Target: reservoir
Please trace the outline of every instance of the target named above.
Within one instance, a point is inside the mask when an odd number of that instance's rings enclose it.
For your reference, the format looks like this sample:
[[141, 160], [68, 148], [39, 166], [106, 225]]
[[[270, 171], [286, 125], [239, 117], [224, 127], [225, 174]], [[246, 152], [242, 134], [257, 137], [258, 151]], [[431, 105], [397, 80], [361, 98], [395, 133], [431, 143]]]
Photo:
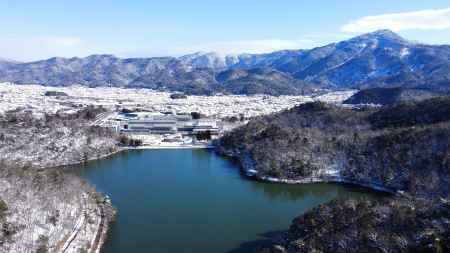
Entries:
[[333, 184], [289, 185], [264, 183], [248, 180], [241, 175], [238, 166], [208, 150], [172, 150], [136, 150], [124, 152], [107, 159], [93, 162], [83, 166], [79, 173], [84, 178], [102, 192], [109, 195], [118, 212], [117, 221], [112, 225], [109, 237], [101, 253], [145, 252], [156, 253], [181, 252], [216, 252], [220, 253], [249, 252], [254, 245], [265, 240], [276, 232], [288, 229], [292, 219], [318, 205], [337, 198], [372, 198], [377, 196], [361, 189]]

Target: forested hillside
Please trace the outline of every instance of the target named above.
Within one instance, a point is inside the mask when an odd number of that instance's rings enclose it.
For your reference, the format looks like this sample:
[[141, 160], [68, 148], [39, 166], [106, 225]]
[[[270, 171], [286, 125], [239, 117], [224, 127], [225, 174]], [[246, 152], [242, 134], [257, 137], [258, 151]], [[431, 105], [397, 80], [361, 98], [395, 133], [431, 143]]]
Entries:
[[67, 115], [59, 114], [40, 117], [20, 111], [7, 112], [0, 120], [0, 252], [22, 252], [27, 253], [62, 252], [65, 247], [64, 252], [95, 252], [102, 246], [110, 222], [113, 218], [115, 212], [105, 197], [98, 193], [81, 179], [62, 168], [48, 168], [58, 166], [84, 162], [102, 157], [118, 150], [118, 136], [108, 130], [90, 126], [90, 124], [97, 114], [105, 110], [101, 108], [88, 107], [73, 114]]
[[231, 155], [240, 160], [242, 165], [246, 171], [255, 170], [258, 178], [267, 179], [306, 180], [315, 179], [352, 181], [357, 183], [378, 185], [396, 191], [405, 191], [415, 195], [446, 195], [449, 191], [447, 185], [450, 179], [450, 98], [437, 98], [422, 102], [401, 104], [395, 106], [378, 109], [373, 108], [349, 109], [317, 102], [302, 105], [282, 113], [259, 118], [225, 136], [220, 140], [218, 149], [221, 153]]
[[318, 102], [305, 104], [278, 114], [258, 118], [226, 135], [218, 141], [217, 152], [232, 157], [240, 163], [244, 173], [257, 179], [281, 183], [340, 182], [360, 185], [393, 193], [391, 199], [381, 202], [373, 201], [338, 201], [323, 205], [297, 218], [281, 242], [277, 242], [272, 248], [265, 248], [259, 252], [345, 252], [350, 248], [362, 252], [445, 252], [449, 250], [450, 212], [448, 201], [450, 177], [450, 97], [440, 97], [418, 102], [401, 103], [381, 108], [365, 107], [350, 109]]
[[412, 89], [400, 87], [396, 87], [392, 88], [376, 88], [364, 89], [358, 92], [348, 99], [343, 102], [345, 104], [364, 104], [387, 105], [392, 105], [398, 103], [412, 101], [421, 101], [432, 98], [446, 95], [449, 93], [441, 92], [434, 92], [425, 88], [421, 89]]

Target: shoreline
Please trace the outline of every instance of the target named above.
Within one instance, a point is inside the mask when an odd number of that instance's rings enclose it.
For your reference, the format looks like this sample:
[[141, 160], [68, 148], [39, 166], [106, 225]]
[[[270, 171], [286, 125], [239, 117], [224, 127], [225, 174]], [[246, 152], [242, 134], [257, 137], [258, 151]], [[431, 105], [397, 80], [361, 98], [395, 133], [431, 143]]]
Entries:
[[381, 186], [368, 182], [368, 183], [336, 177], [309, 177], [309, 178], [294, 180], [296, 179], [285, 179], [266, 177], [265, 176], [261, 177], [248, 175], [244, 170], [245, 177], [252, 178], [257, 181], [272, 183], [288, 184], [293, 185], [307, 184], [326, 183], [331, 183], [352, 185], [358, 187], [366, 188], [373, 191], [395, 195], [403, 195], [399, 191], [387, 188], [388, 187]]
[[[374, 191], [391, 194], [393, 195], [404, 196], [404, 192], [393, 189], [371, 182], [365, 182], [343, 178], [339, 176], [329, 176], [311, 177], [300, 179], [296, 179], [278, 178], [266, 176], [258, 176], [256, 171], [252, 169], [246, 169], [239, 163], [240, 170], [247, 179], [270, 183], [287, 184], [293, 185], [298, 184], [332, 183], [341, 184], [346, 184], [369, 189]], [[161, 150], [184, 149], [202, 149], [215, 150], [215, 145], [201, 145], [197, 146], [193, 145], [187, 146], [157, 146], [143, 145], [145, 146], [133, 147], [121, 147], [116, 151], [98, 158], [87, 160], [91, 161], [99, 160], [107, 158], [124, 151], [133, 150]], [[226, 155], [216, 152], [219, 156], [234, 159], [234, 156]]]
[[[364, 188], [378, 192], [402, 196], [400, 192], [378, 185], [351, 180], [346, 179], [335, 176], [325, 177], [313, 177], [301, 179], [286, 179], [263, 176], [258, 176], [254, 170], [245, 170], [240, 163], [240, 170], [242, 175], [249, 180], [254, 180], [262, 182], [278, 184], [289, 184], [293, 185], [298, 184], [310, 184], [327, 183], [346, 184]], [[111, 157], [124, 151], [133, 150], [161, 150], [184, 149], [213, 149], [216, 147], [212, 145], [200, 145], [178, 146], [157, 146], [143, 145], [145, 146], [133, 147], [119, 147], [116, 151], [103, 155], [99, 157], [90, 159], [84, 162], [74, 163], [66, 166], [86, 163], [86, 162], [104, 159]], [[110, 229], [110, 223], [114, 220], [113, 216], [104, 223], [102, 218], [102, 224], [99, 229], [103, 231], [100, 232], [100, 237], [96, 246], [95, 252], [99, 253], [103, 247], [108, 238], [108, 234]], [[222, 154], [215, 152], [222, 157], [235, 158], [235, 157]], [[109, 207], [114, 207], [111, 203]]]
[[[73, 161], [63, 165], [54, 166], [48, 167], [43, 166], [40, 168], [54, 168], [69, 167], [79, 165], [87, 164], [87, 163], [109, 158], [122, 152], [130, 150], [158, 150], [181, 149], [212, 149], [215, 147], [211, 145], [205, 145], [163, 146], [157, 146], [143, 145], [145, 146], [133, 147], [123, 147], [117, 146], [117, 149], [114, 151], [103, 155], [84, 160]], [[95, 245], [91, 245], [90, 252], [100, 253], [103, 247], [107, 240], [111, 225], [114, 221], [117, 214], [117, 210], [108, 215], [105, 212], [105, 208], [115, 210], [112, 203], [103, 203], [99, 205], [100, 215], [100, 220], [98, 228], [96, 233], [91, 241], [96, 241]], [[100, 194], [104, 197], [106, 195], [96, 190], [94, 186], [92, 186], [96, 192]], [[76, 238], [76, 234], [73, 239], [74, 241]]]
[[144, 146], [130, 147], [126, 147], [125, 150], [144, 150], [149, 149], [147, 150], [162, 149], [214, 149], [214, 146], [210, 145], [142, 145]]
[[[389, 188], [384, 186], [369, 182], [364, 182], [355, 180], [347, 179], [337, 176], [310, 177], [302, 179], [294, 179], [278, 178], [266, 176], [258, 176], [253, 169], [246, 170], [239, 162], [240, 169], [242, 173], [247, 179], [270, 183], [287, 184], [293, 185], [298, 184], [305, 184], [328, 183], [345, 184], [360, 187], [366, 188], [373, 191], [395, 195], [401, 196], [405, 195], [401, 191]], [[197, 146], [193, 145], [185, 146], [157, 146], [143, 145], [145, 146], [133, 147], [128, 147], [122, 148], [118, 151], [103, 157], [105, 158], [109, 157], [120, 152], [130, 150], [159, 150], [182, 149], [205, 149], [214, 150], [216, 146], [212, 145], [205, 145]], [[235, 157], [218, 153], [216, 152], [219, 156], [234, 159]]]
[[398, 196], [405, 196], [403, 192], [398, 190], [393, 189], [371, 182], [365, 182], [343, 178], [339, 176], [333, 175], [327, 175], [316, 177], [311, 177], [300, 179], [296, 179], [278, 178], [267, 176], [262, 176], [258, 175], [258, 171], [253, 169], [247, 169], [242, 163], [235, 155], [219, 152], [217, 152], [220, 156], [229, 158], [237, 162], [242, 175], [249, 179], [250, 179], [262, 182], [278, 184], [288, 184], [292, 185], [301, 184], [331, 183], [352, 185], [354, 186], [366, 188], [373, 191], [390, 194]]
[[[364, 182], [355, 180], [347, 179], [337, 176], [310, 177], [302, 179], [294, 179], [278, 178], [266, 176], [258, 176], [255, 172], [257, 171], [250, 169], [245, 169], [239, 162], [240, 169], [243, 175], [248, 179], [269, 183], [288, 184], [292, 185], [299, 184], [333, 183], [340, 184], [346, 184], [365, 188], [382, 193], [386, 193], [394, 195], [403, 196], [404, 194], [400, 191], [370, 182]], [[110, 157], [123, 151], [134, 150], [160, 150], [183, 149], [205, 149], [214, 150], [216, 146], [212, 145], [200, 145], [178, 146], [157, 146], [143, 145], [145, 146], [131, 147], [121, 147], [116, 151], [107, 155], [101, 157], [97, 159], [90, 159], [93, 160], [98, 160]], [[234, 159], [236, 158], [233, 156], [221, 154], [216, 152], [219, 156]]]

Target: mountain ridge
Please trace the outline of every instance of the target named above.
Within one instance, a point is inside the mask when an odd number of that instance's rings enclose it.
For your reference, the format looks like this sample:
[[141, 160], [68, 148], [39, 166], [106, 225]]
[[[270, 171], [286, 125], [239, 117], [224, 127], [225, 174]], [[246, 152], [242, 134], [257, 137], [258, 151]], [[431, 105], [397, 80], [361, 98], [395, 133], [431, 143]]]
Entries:
[[[227, 88], [238, 84], [226, 85], [216, 78], [224, 71], [262, 69], [275, 70], [290, 76], [290, 84], [286, 86], [293, 94], [297, 94], [296, 88], [299, 81], [307, 84], [310, 89], [361, 89], [379, 87], [425, 88], [435, 91], [450, 91], [450, 45], [430, 45], [408, 41], [390, 30], [381, 30], [342, 41], [307, 50], [284, 50], [263, 54], [222, 55], [212, 52], [199, 52], [178, 57], [120, 58], [113, 55], [91, 55], [83, 58], [75, 57], [69, 58], [55, 57], [44, 60], [23, 63], [0, 61], [0, 81], [22, 84], [39, 84], [51, 86], [66, 86], [76, 84], [93, 87], [97, 86], [136, 87], [178, 91], [196, 94], [210, 94], [221, 91], [236, 93], [235, 88], [227, 90]], [[251, 87], [263, 87], [253, 90], [272, 95], [281, 95], [278, 91], [268, 92], [273, 84], [269, 77], [252, 79], [250, 83]]]

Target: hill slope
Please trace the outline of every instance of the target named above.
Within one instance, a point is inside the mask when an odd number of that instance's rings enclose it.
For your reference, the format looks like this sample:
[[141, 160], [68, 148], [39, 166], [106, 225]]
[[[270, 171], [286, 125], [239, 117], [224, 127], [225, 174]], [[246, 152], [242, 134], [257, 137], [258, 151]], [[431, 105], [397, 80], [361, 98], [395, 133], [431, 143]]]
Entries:
[[450, 181], [450, 97], [433, 99], [415, 103], [406, 103], [379, 109], [347, 109], [317, 102], [301, 105], [290, 110], [256, 119], [226, 135], [218, 143], [218, 152], [232, 156], [239, 160], [245, 171], [255, 173], [257, 178], [275, 181], [294, 182], [327, 181], [350, 182], [393, 191], [403, 191], [413, 195], [424, 196], [446, 196], [450, 191], [446, 186]]
[[420, 101], [443, 95], [443, 94], [438, 92], [434, 92], [424, 89], [411, 89], [399, 87], [392, 88], [375, 88], [365, 89], [358, 92], [344, 102], [344, 104], [367, 104], [388, 105], [392, 105], [396, 103], [404, 102], [409, 101]]
[[285, 73], [275, 70], [267, 68], [259, 68], [255, 69], [251, 69], [247, 70], [243, 69], [233, 69], [222, 72], [216, 77], [220, 84], [220, 88], [227, 92], [235, 94], [250, 94], [248, 95], [257, 94], [282, 95], [295, 95], [307, 93], [312, 91], [312, 88], [303, 82], [295, 79]]
[[380, 202], [359, 200], [335, 201], [320, 206], [296, 218], [287, 232], [271, 246], [255, 251], [263, 253], [336, 252], [446, 252], [450, 249], [449, 203], [450, 163], [450, 97], [441, 97], [418, 102], [400, 103], [393, 106], [378, 108], [348, 109], [316, 102], [298, 106], [284, 112], [255, 119], [221, 138], [217, 143], [217, 152], [235, 158], [240, 164], [244, 173], [257, 179], [281, 183], [342, 182], [357, 184], [398, 194]]

